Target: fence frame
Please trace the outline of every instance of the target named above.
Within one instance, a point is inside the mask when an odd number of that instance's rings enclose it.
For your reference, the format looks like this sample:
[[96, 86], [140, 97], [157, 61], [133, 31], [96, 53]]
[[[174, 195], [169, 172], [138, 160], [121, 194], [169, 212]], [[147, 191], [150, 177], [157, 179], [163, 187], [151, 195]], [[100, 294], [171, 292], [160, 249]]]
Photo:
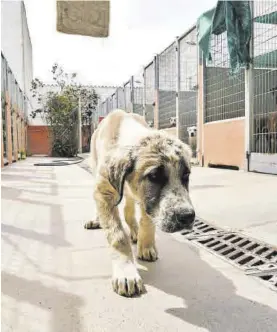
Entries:
[[251, 153], [253, 145], [254, 121], [254, 81], [253, 83], [254, 75], [254, 68], [253, 64], [254, 52], [254, 7], [252, 2], [250, 1], [251, 14], [252, 14], [251, 30], [252, 30], [249, 47], [249, 55], [251, 60], [248, 68], [245, 69], [245, 164], [244, 168], [248, 171], [250, 171], [250, 163]]
[[[267, 110], [262, 112], [255, 112], [255, 98], [258, 98], [255, 91], [257, 83], [258, 87], [260, 81], [256, 80], [255, 65], [256, 50], [255, 39], [255, 31], [259, 36], [259, 32], [255, 28], [255, 18], [262, 15], [263, 16], [269, 13], [256, 13], [255, 2], [250, 2], [252, 17], [252, 32], [250, 46], [251, 61], [247, 76], [246, 86], [248, 90], [248, 95], [246, 96], [246, 100], [245, 119], [247, 119], [247, 123], [245, 123], [245, 138], [246, 164], [245, 169], [248, 171], [253, 171], [277, 175], [277, 152], [276, 148], [272, 151], [265, 150], [263, 144], [264, 136], [269, 135], [270, 144], [272, 143], [272, 139], [271, 135], [275, 133], [275, 144], [277, 144], [277, 138], [276, 129], [272, 133], [272, 129], [267, 127], [269, 130], [267, 133], [257, 132], [257, 125], [254, 118], [258, 119], [258, 125], [260, 126], [261, 119], [259, 118], [263, 115], [269, 117], [271, 113], [277, 112], [277, 110], [272, 112]], [[260, 134], [262, 141], [262, 146], [257, 148], [257, 138]], [[269, 71], [263, 76], [266, 81], [268, 79], [267, 75]], [[276, 3], [272, 2], [271, 5], [276, 7]], [[266, 95], [263, 91], [261, 96], [266, 97]], [[273, 39], [270, 38], [263, 42], [267, 42]], [[268, 53], [262, 53], [257, 56], [264, 55]], [[277, 64], [273, 71], [277, 71]], [[264, 108], [264, 99], [261, 107]], [[257, 46], [262, 46], [260, 42]], [[257, 3], [262, 3], [262, 0]], [[266, 22], [261, 24], [267, 24]], [[273, 38], [276, 38], [275, 34]], [[269, 144], [268, 140], [266, 144]], [[275, 122], [276, 128], [277, 126]]]
[[142, 73], [143, 81], [143, 116], [145, 120], [146, 118], [146, 81], [145, 72], [145, 68], [144, 66], [142, 70], [143, 74]]
[[[152, 114], [151, 118], [153, 122], [153, 127], [154, 125], [154, 120], [155, 112], [154, 108], [155, 100], [155, 66], [154, 58], [143, 68], [143, 72], [144, 92], [144, 102], [145, 104], [144, 109], [145, 107], [144, 113], [144, 117], [147, 122], [147, 119], [146, 106], [151, 104], [148, 104], [148, 100], [147, 98], [149, 94], [149, 90], [151, 91], [152, 89], [153, 93], [153, 98], [151, 106], [152, 106]], [[153, 74], [152, 80], [153, 78], [152, 84], [153, 84], [152, 88], [153, 89], [149, 88], [148, 81], [148, 77], [147, 72], [152, 66]], [[151, 79], [151, 74], [150, 77]]]
[[180, 117], [179, 99], [181, 78], [180, 75], [180, 41], [179, 37], [176, 37], [175, 43], [176, 59], [176, 134], [177, 138], [180, 138]]
[[130, 102], [131, 108], [130, 112], [133, 113], [134, 111], [134, 76], [132, 75], [129, 81], [130, 81]]
[[153, 63], [154, 67], [154, 111], [154, 127], [155, 129], [159, 129], [159, 54], [156, 54], [154, 57]]

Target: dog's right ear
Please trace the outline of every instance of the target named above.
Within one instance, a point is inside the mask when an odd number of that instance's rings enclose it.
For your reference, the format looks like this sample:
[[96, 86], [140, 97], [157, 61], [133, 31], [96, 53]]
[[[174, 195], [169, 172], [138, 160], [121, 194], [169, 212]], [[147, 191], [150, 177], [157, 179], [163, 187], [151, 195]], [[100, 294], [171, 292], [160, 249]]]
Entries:
[[108, 168], [108, 179], [110, 183], [117, 192], [119, 196], [118, 200], [116, 201], [115, 206], [117, 206], [121, 201], [123, 197], [123, 193], [124, 185], [126, 179], [128, 175], [132, 173], [134, 169], [135, 161], [134, 151], [130, 150], [122, 155], [121, 154], [113, 156], [107, 166]]

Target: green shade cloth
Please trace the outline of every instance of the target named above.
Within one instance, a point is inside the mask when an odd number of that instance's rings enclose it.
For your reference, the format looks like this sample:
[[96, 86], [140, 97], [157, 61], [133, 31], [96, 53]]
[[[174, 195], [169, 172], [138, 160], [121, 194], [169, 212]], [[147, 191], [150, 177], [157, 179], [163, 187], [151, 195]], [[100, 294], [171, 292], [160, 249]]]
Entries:
[[203, 14], [197, 21], [198, 39], [199, 45], [203, 52], [205, 58], [211, 60], [210, 47], [211, 34], [219, 35], [226, 31], [227, 31], [227, 37], [228, 49], [230, 60], [231, 74], [237, 73], [241, 67], [247, 67], [250, 61], [249, 50], [249, 44], [251, 36], [251, 11], [249, 1], [218, 1], [215, 8]]
[[260, 16], [257, 17], [253, 20], [258, 23], [271, 24], [277, 24], [277, 11], [274, 12]]
[[268, 53], [260, 55], [254, 58], [254, 64], [255, 68], [277, 68], [277, 50], [275, 50]]
[[[204, 13], [197, 21], [198, 43], [203, 52], [205, 59], [212, 60], [210, 52], [210, 42], [212, 34], [219, 35], [226, 31], [227, 31], [228, 52], [230, 60], [231, 74], [237, 73], [241, 67], [248, 67], [250, 61], [249, 50], [249, 43], [251, 36], [251, 13], [249, 1], [218, 1], [216, 7]], [[262, 68], [277, 68], [277, 50], [259, 56], [254, 59], [255, 66]], [[277, 24], [277, 11], [259, 16], [254, 19], [254, 22], [266, 24]]]

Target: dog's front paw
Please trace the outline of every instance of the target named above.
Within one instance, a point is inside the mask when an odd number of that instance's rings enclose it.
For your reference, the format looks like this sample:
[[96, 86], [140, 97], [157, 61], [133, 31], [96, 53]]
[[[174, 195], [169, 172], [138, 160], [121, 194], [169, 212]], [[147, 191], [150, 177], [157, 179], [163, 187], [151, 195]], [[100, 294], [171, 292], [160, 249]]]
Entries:
[[144, 292], [144, 287], [142, 279], [133, 263], [127, 263], [123, 265], [125, 266], [115, 266], [114, 269], [112, 281], [113, 288], [115, 292], [122, 296], [130, 297], [134, 296], [139, 295]]
[[135, 229], [131, 229], [130, 234], [131, 239], [132, 243], [136, 244], [137, 242], [137, 236], [138, 232], [137, 228], [133, 228]]
[[92, 220], [85, 223], [84, 228], [87, 229], [98, 229], [100, 228], [100, 224], [98, 219], [94, 220]]
[[140, 245], [138, 247], [138, 258], [145, 261], [156, 261], [158, 258], [158, 254], [157, 250], [155, 246], [145, 247], [144, 247]]

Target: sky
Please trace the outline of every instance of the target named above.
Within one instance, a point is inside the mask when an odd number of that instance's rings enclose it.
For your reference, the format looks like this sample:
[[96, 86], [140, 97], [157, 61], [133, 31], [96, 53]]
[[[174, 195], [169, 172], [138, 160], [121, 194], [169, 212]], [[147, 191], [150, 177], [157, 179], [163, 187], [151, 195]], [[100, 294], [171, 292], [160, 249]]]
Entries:
[[110, 34], [108, 38], [95, 38], [83, 36], [64, 34], [56, 31], [56, 0], [24, 0], [26, 8], [28, 24], [33, 48], [33, 54], [34, 76], [39, 78], [46, 82], [52, 82], [51, 68], [54, 62], [60, 63], [67, 72], [76, 72], [81, 84], [108, 85], [121, 85], [133, 75], [139, 74], [144, 66], [152, 60], [155, 54], [160, 52], [174, 41], [175, 37], [182, 34], [194, 25], [198, 17], [204, 12], [215, 6], [217, 0], [196, 0], [192, 1], [182, 0], [111, 0], [110, 25]]

